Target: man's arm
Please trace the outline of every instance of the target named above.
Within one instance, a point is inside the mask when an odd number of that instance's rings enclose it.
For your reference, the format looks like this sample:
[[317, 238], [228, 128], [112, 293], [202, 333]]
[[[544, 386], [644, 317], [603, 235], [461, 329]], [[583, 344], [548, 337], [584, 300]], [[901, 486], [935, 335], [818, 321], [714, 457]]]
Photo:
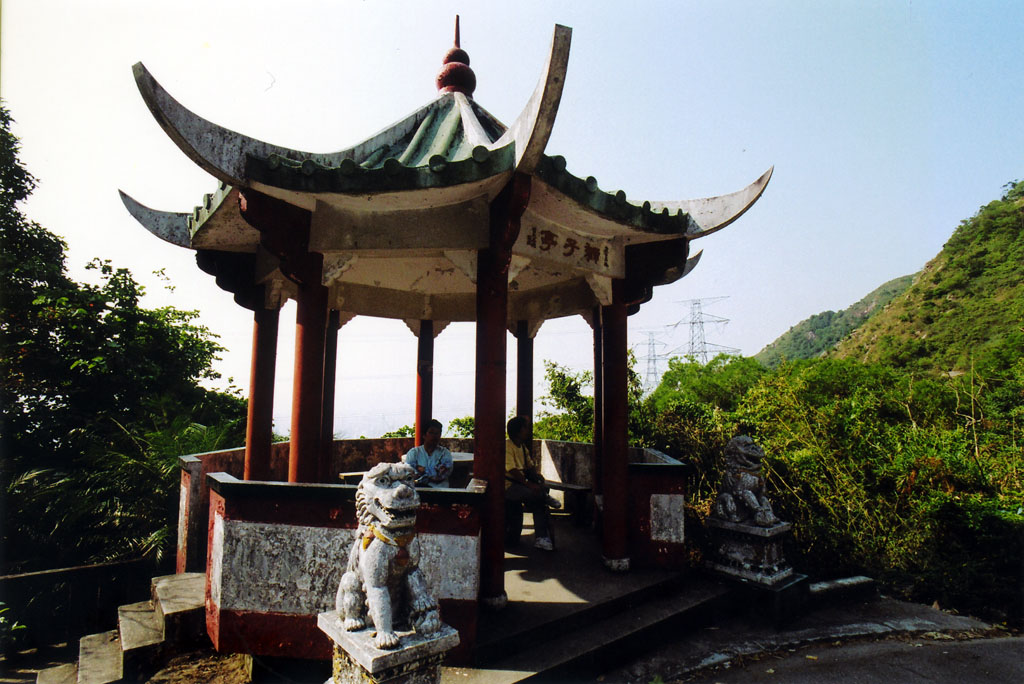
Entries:
[[424, 466], [421, 465], [416, 457], [416, 450], [415, 447], [408, 451], [403, 458], [403, 461], [407, 464], [413, 466], [416, 470], [418, 474], [423, 474], [425, 470]]
[[445, 448], [442, 452], [437, 469], [436, 481], [440, 482], [448, 478], [453, 469], [453, 459], [450, 451]]

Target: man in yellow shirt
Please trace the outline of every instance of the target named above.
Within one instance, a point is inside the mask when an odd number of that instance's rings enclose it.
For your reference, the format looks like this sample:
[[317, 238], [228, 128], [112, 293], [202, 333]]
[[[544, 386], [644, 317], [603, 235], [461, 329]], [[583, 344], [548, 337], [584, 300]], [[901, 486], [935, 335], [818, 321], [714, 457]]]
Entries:
[[506, 443], [505, 470], [505, 496], [507, 501], [520, 502], [533, 516], [536, 548], [548, 551], [554, 551], [548, 508], [549, 503], [548, 490], [529, 449], [531, 433], [529, 420], [524, 417], [516, 416], [507, 423], [507, 432], [509, 439]]

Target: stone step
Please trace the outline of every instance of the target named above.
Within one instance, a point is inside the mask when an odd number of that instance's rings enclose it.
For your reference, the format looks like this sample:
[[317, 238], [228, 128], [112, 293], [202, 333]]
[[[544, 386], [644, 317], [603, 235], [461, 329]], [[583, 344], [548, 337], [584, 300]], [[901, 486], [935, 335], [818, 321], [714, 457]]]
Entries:
[[128, 681], [142, 680], [158, 669], [164, 650], [163, 620], [152, 600], [120, 606], [118, 610], [118, 622], [123, 660], [123, 675]]
[[117, 630], [84, 636], [80, 639], [77, 684], [107, 684], [121, 680], [122, 676], [122, 655], [119, 634]]
[[206, 581], [204, 573], [181, 573], [152, 579], [152, 594], [155, 607], [163, 622], [163, 634], [166, 641], [176, 647], [189, 648], [206, 644], [208, 640], [206, 633], [205, 616], [205, 587]]
[[36, 680], [36, 684], [77, 684], [78, 680], [78, 663], [68, 663], [40, 670], [37, 674]]
[[[681, 574], [673, 573], [607, 600], [580, 604], [579, 609], [567, 613], [563, 612], [538, 624], [536, 620], [513, 619], [508, 622], [517, 625], [509, 629], [489, 630], [490, 634], [480, 636], [474, 651], [474, 662], [483, 666], [559, 637], [574, 630], [580, 629], [652, 599], [674, 594], [683, 588], [687, 580]], [[532, 612], [541, 607], [537, 604], [528, 604], [525, 609]], [[507, 609], [498, 613], [499, 619], [512, 612]]]
[[442, 682], [469, 684], [509, 684], [522, 681], [541, 682], [588, 681], [668, 638], [708, 623], [714, 614], [726, 607], [730, 594], [729, 588], [721, 583], [700, 579], [691, 579], [685, 588], [677, 592], [648, 597], [645, 601], [617, 609], [585, 625], [553, 635], [545, 628], [546, 637], [523, 650], [479, 664], [476, 668], [443, 668]]

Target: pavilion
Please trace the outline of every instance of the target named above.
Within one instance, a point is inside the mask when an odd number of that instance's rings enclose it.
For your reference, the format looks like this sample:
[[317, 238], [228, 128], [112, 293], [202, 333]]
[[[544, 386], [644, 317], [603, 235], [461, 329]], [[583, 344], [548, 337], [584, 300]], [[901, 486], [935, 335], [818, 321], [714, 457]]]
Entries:
[[517, 405], [519, 414], [532, 415], [532, 341], [545, 319], [581, 314], [594, 330], [596, 492], [601, 499], [602, 553], [607, 567], [624, 572], [630, 568], [627, 513], [627, 316], [651, 298], [654, 287], [682, 279], [699, 261], [689, 244], [734, 222], [761, 196], [772, 174], [771, 168], [743, 190], [718, 197], [679, 201], [636, 201], [600, 188], [596, 179], [569, 173], [565, 159], [544, 153], [560, 103], [568, 63], [571, 29], [556, 25], [547, 64], [535, 90], [517, 120], [507, 127], [472, 98], [476, 81], [456, 25], [455, 46], [446, 53], [437, 81], [438, 97], [417, 111], [356, 146], [334, 153], [309, 153], [262, 142], [204, 120], [174, 100], [140, 62], [133, 67], [138, 87], [154, 117], [177, 146], [221, 184], [190, 213], [154, 211], [122, 193], [125, 206], [148, 230], [169, 243], [196, 251], [197, 264], [254, 316], [248, 427], [244, 467], [244, 480], [270, 481], [271, 419], [279, 309], [288, 298], [297, 301], [295, 368], [287, 479], [290, 483], [336, 483], [330, 468], [338, 329], [357, 314], [400, 319], [418, 336], [416, 440], [431, 412], [433, 340], [450, 321], [476, 322], [474, 477], [487, 483], [480, 512], [480, 601], [500, 605], [503, 596], [504, 442], [506, 379], [506, 329], [516, 335], [518, 360]]

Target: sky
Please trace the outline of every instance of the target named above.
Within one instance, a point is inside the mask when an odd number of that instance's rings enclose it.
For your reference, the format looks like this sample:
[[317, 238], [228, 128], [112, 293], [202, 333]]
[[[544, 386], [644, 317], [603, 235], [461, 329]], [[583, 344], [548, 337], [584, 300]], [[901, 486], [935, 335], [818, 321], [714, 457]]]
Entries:
[[[161, 130], [140, 97], [130, 67], [140, 60], [173, 97], [209, 121], [271, 143], [314, 152], [337, 151], [369, 137], [437, 97], [433, 80], [452, 41], [455, 14], [479, 84], [473, 98], [507, 125], [516, 119], [541, 75], [555, 23], [573, 28], [567, 81], [547, 153], [563, 155], [575, 176], [595, 176], [605, 190], [623, 189], [632, 201], [699, 198], [739, 191], [773, 165], [774, 175], [762, 198], [737, 223], [690, 245], [704, 254], [694, 273], [662, 289], [628, 322], [641, 376], [665, 370], [665, 356], [688, 353], [694, 300], [700, 300], [706, 343], [751, 356], [802, 319], [824, 310], [845, 308], [887, 280], [917, 271], [939, 251], [958, 224], [1024, 174], [1024, 2], [788, 1], [579, 2], [266, 1], [4, 0], [0, 17], [0, 95], [13, 115], [23, 161], [40, 185], [23, 207], [28, 216], [68, 241], [68, 271], [81, 282], [95, 277], [83, 267], [96, 256], [128, 268], [148, 290], [143, 304], [194, 310], [226, 349], [216, 369], [247, 393], [253, 318], [196, 267], [193, 253], [158, 240], [137, 224], [120, 203], [118, 188], [157, 210], [190, 211], [218, 182], [192, 163]], [[402, 322], [358, 316], [340, 330], [335, 432], [340, 437], [374, 436], [414, 420], [416, 340]], [[473, 413], [473, 324], [452, 324], [436, 338], [434, 414], [444, 422]], [[578, 316], [544, 323], [535, 341], [536, 397], [544, 395], [543, 360], [582, 372], [593, 365], [590, 327]], [[294, 303], [282, 311], [276, 384], [275, 430], [288, 432], [292, 377]], [[509, 338], [509, 408], [514, 405], [515, 340]], [[153, 273], [162, 268], [174, 289]]]

